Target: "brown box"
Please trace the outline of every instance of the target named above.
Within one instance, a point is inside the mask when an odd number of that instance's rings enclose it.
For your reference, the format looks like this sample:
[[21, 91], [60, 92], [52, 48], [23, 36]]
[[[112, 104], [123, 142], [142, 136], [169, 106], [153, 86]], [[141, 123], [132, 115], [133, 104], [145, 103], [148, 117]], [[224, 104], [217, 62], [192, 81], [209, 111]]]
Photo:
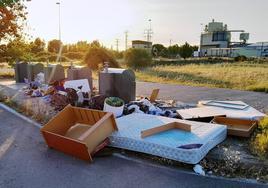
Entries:
[[227, 126], [227, 131], [228, 135], [238, 136], [243, 137], [250, 137], [250, 136], [253, 131], [257, 126], [258, 125], [258, 121], [250, 120], [238, 119], [234, 118], [222, 117], [215, 117], [212, 121], [212, 123], [222, 124]]
[[69, 154], [81, 159], [86, 160], [92, 161], [92, 153], [94, 153], [96, 148], [114, 131], [118, 130], [113, 114], [101, 111], [94, 110], [75, 107], [68, 105], [44, 126], [41, 130], [41, 132], [48, 146], [55, 149], [59, 150], [67, 154]]

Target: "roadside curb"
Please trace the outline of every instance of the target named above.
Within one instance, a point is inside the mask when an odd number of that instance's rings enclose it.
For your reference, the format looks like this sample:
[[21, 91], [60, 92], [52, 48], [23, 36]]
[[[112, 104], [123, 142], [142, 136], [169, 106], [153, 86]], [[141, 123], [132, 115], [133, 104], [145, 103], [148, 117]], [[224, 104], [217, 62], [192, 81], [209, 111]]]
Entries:
[[39, 128], [40, 129], [42, 128], [41, 124], [40, 124], [33, 120], [19, 113], [13, 109], [2, 103], [0, 103], [0, 107], [15, 115], [20, 118], [29, 123]]

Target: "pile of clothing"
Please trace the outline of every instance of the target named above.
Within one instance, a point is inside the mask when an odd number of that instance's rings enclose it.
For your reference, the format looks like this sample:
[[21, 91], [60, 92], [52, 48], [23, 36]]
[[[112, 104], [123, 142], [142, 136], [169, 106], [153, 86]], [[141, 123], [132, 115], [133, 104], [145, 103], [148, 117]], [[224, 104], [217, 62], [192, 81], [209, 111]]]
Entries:
[[131, 102], [126, 105], [125, 106], [123, 114], [126, 115], [134, 113], [139, 113], [155, 115], [168, 117], [175, 118], [179, 118], [179, 117], [176, 112], [176, 110], [166, 110], [159, 107], [158, 107], [150, 102], [147, 98], [145, 98], [138, 101], [135, 101]]

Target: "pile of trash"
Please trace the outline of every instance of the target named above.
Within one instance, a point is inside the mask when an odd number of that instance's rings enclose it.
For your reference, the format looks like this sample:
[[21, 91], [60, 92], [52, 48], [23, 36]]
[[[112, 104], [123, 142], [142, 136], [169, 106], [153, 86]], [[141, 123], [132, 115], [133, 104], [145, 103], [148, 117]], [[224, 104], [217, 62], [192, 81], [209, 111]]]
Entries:
[[176, 112], [176, 110], [166, 110], [162, 108], [157, 106], [157, 103], [154, 104], [150, 102], [147, 98], [145, 98], [138, 101], [134, 101], [129, 103], [126, 105], [125, 106], [123, 114], [126, 115], [128, 115], [134, 113], [138, 113], [155, 115], [168, 117], [173, 118], [179, 118], [179, 117]]

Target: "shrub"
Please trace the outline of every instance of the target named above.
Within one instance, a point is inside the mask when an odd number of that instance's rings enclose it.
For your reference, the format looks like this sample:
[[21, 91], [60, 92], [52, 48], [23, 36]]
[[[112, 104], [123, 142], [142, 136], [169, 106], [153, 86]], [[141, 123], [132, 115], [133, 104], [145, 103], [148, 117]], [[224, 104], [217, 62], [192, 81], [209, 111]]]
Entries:
[[265, 118], [261, 120], [258, 127], [258, 131], [254, 139], [253, 138], [252, 146], [253, 152], [262, 157], [268, 157], [268, 117], [265, 117]]
[[125, 56], [124, 58], [127, 66], [132, 68], [137, 69], [143, 68], [151, 65], [152, 61], [152, 58], [148, 51], [147, 51], [144, 49], [139, 49], [131, 48], [125, 52]]
[[234, 58], [234, 61], [238, 62], [239, 61], [246, 61], [247, 59], [247, 57], [242, 55], [243, 56], [238, 56]]
[[94, 46], [90, 47], [86, 55], [85, 56], [84, 63], [88, 65], [88, 67], [89, 67], [94, 70], [98, 69], [100, 65], [101, 65], [105, 62], [109, 62], [109, 67], [115, 67], [115, 68], [119, 67], [119, 66], [118, 62], [117, 62], [109, 51], [102, 47], [97, 46]]
[[124, 101], [121, 99], [117, 97], [109, 97], [105, 99], [105, 103], [106, 103], [111, 106], [116, 107], [122, 107], [120, 106], [124, 105]]
[[[42, 62], [48, 62], [46, 61], [55, 62], [57, 59], [57, 55], [55, 54], [51, 55], [46, 55], [39, 57], [35, 58], [35, 61]], [[61, 56], [61, 61], [65, 62], [70, 61], [70, 59], [64, 56]]]
[[84, 58], [85, 54], [81, 52], [67, 52], [69, 53], [64, 53], [63, 55], [68, 58], [72, 60], [82, 60]]

